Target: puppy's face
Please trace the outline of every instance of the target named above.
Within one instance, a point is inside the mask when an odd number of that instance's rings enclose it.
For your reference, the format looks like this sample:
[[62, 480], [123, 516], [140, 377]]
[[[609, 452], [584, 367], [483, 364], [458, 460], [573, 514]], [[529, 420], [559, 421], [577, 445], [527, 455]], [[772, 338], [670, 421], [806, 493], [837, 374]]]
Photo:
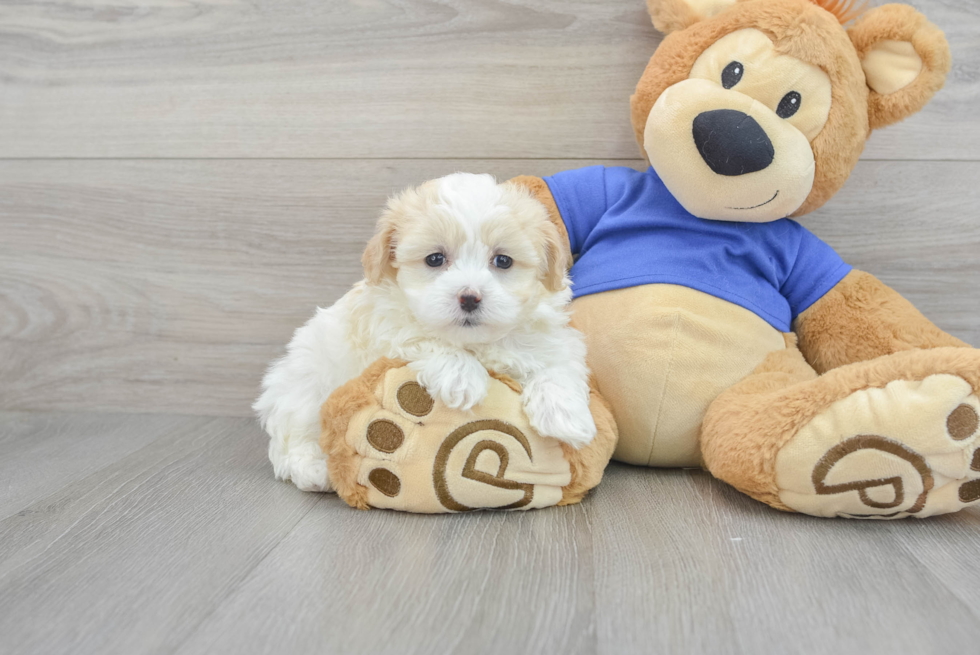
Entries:
[[566, 289], [566, 264], [557, 234], [544, 209], [526, 190], [504, 184], [498, 185], [490, 175], [454, 174], [406, 191], [391, 200], [363, 257], [368, 284], [397, 283], [417, 320], [436, 335], [459, 344], [487, 343], [498, 339], [524, 322], [544, 298]]

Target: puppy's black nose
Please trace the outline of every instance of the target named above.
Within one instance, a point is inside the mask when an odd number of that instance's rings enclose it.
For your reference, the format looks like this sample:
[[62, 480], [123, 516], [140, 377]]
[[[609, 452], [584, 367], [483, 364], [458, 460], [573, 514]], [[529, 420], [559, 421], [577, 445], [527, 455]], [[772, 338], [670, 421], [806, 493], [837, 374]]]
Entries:
[[693, 134], [696, 146], [703, 159], [714, 173], [726, 176], [737, 176], [759, 171], [768, 167], [774, 159], [774, 146], [764, 130], [752, 117], [740, 111], [725, 109], [702, 112], [693, 121]]
[[476, 310], [482, 299], [476, 295], [466, 294], [458, 296], [461, 309], [465, 312], [470, 313]]

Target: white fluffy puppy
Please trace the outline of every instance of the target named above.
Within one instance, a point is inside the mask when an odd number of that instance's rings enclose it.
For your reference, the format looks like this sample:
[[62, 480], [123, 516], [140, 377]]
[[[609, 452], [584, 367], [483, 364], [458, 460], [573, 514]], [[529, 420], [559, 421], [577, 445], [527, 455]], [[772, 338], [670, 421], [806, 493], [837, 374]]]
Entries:
[[487, 368], [511, 376], [523, 385], [523, 403], [531, 425], [540, 432], [579, 447], [591, 442], [597, 431], [589, 410], [588, 372], [582, 335], [569, 325], [570, 288], [565, 273], [568, 264], [556, 230], [543, 207], [522, 187], [498, 183], [489, 175], [454, 174], [403, 192], [390, 200], [362, 259], [366, 277], [329, 309], [319, 308], [312, 319], [296, 331], [283, 358], [272, 364], [263, 381], [263, 392], [253, 406], [271, 439], [269, 454], [277, 477], [308, 491], [331, 491], [325, 456], [319, 446], [319, 409], [330, 393], [382, 356], [409, 360], [424, 388], [448, 406], [466, 411], [481, 402], [489, 389]]

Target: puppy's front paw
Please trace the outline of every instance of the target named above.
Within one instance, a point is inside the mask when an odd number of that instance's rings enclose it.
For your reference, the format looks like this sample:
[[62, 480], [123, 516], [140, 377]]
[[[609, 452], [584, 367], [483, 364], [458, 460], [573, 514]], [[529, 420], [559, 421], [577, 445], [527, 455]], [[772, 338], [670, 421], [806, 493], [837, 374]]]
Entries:
[[541, 435], [555, 438], [578, 449], [590, 443], [596, 435], [597, 429], [589, 407], [589, 397], [588, 388], [579, 381], [545, 378], [532, 380], [526, 385], [523, 393], [524, 407], [530, 423]]
[[290, 458], [290, 479], [299, 490], [311, 492], [329, 492], [333, 491], [328, 472], [326, 459], [322, 457], [313, 457], [295, 456]]
[[455, 353], [426, 359], [411, 363], [410, 367], [417, 371], [420, 384], [433, 396], [442, 401], [448, 408], [468, 410], [481, 403], [487, 395], [489, 382], [489, 373], [474, 357], [465, 353]]

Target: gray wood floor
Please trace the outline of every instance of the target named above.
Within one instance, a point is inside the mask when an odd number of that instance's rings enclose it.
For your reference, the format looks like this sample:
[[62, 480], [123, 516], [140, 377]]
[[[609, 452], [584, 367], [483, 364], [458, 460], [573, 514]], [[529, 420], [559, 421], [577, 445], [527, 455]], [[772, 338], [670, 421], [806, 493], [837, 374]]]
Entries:
[[[612, 465], [599, 489], [580, 506], [523, 513], [430, 517], [350, 510], [332, 495], [309, 495], [272, 479], [263, 436], [248, 413], [263, 368], [315, 306], [332, 303], [359, 277], [358, 256], [386, 196], [396, 189], [453, 171], [544, 174], [594, 163], [642, 167], [628, 121], [628, 95], [657, 42], [642, 0], [335, 0], [53, 1], [9, 0], [0, 4], [0, 653], [651, 653], [974, 653], [980, 645], [980, 509], [922, 521], [875, 523], [821, 520], [770, 511], [699, 471], [662, 471]], [[844, 192], [804, 222], [857, 266], [881, 276], [952, 334], [980, 345], [980, 122], [980, 2], [917, 0], [913, 3], [947, 31], [955, 61], [946, 89], [921, 115], [874, 136]]]
[[265, 439], [251, 419], [162, 415], [2, 413], [5, 493], [0, 524], [0, 631], [6, 652], [31, 653], [315, 653], [608, 653], [975, 652], [979, 637], [980, 577], [976, 569], [979, 513], [899, 523], [829, 521], [771, 511], [697, 471], [651, 471], [613, 464], [597, 491], [581, 506], [528, 512], [436, 517], [350, 510], [334, 496], [305, 494], [271, 479], [263, 450]]

